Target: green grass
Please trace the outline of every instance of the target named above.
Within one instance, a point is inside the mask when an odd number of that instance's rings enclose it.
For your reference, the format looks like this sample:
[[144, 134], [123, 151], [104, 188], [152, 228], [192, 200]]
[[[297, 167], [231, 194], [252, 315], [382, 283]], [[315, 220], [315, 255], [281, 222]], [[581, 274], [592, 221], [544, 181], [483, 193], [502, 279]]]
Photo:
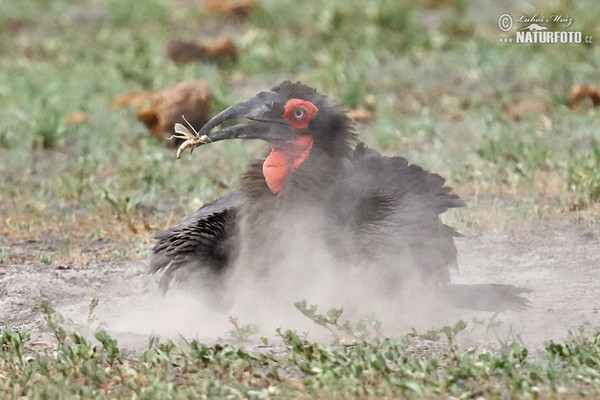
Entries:
[[[433, 1], [424, 2], [355, 0], [320, 2], [259, 1], [247, 22], [233, 22], [209, 15], [191, 2], [152, 0], [131, 5], [118, 0], [0, 0], [0, 234], [9, 240], [0, 250], [0, 263], [13, 261], [9, 243], [25, 240], [55, 240], [60, 245], [33, 257], [45, 263], [60, 259], [147, 257], [146, 247], [155, 231], [171, 224], [235, 186], [249, 160], [265, 150], [257, 143], [222, 143], [176, 162], [174, 149], [148, 135], [132, 109], [110, 109], [110, 103], [123, 92], [161, 89], [188, 79], [205, 79], [214, 95], [214, 112], [285, 79], [303, 80], [350, 108], [363, 107], [373, 111], [375, 119], [359, 126], [362, 140], [388, 154], [399, 154], [445, 176], [471, 207], [447, 216], [461, 231], [503, 230], [503, 221], [540, 219], [576, 211], [597, 232], [600, 225], [600, 112], [588, 104], [577, 114], [566, 107], [573, 84], [600, 82], [599, 2], [536, 2], [525, 10], [515, 1], [499, 11], [495, 2]], [[106, 397], [183, 398], [194, 392], [211, 397], [242, 397], [369, 396], [431, 398], [469, 394], [476, 397], [570, 398], [574, 396], [598, 396], [598, 336], [572, 337], [568, 343], [548, 343], [544, 357], [532, 361], [524, 348], [509, 346], [501, 354], [482, 349], [457, 350], [452, 343], [433, 353], [419, 354], [410, 349], [410, 338], [355, 340], [351, 346], [304, 343], [295, 332], [280, 331], [284, 351], [261, 353], [223, 345], [151, 341], [142, 353], [127, 353], [103, 333], [93, 339], [72, 333], [56, 337], [56, 343], [40, 351], [25, 333], [9, 327], [2, 330], [0, 398]], [[497, 19], [504, 12], [532, 14], [536, 11], [572, 16], [573, 28], [594, 37], [593, 45], [499, 45]], [[239, 62], [222, 64], [202, 63], [176, 65], [164, 58], [164, 45], [170, 37], [203, 38], [230, 32], [240, 50]], [[510, 107], [525, 100], [545, 105], [549, 111], [515, 118], [508, 114]], [[480, 195], [510, 197], [516, 206], [493, 208], [477, 201]], [[85, 253], [83, 245], [98, 237], [112, 241], [104, 253]], [[344, 327], [360, 339], [373, 318]], [[255, 332], [254, 326], [236, 326], [230, 337], [242, 338]], [[317, 322], [336, 331], [334, 313]], [[80, 122], [68, 122], [75, 111], [86, 116]], [[305, 316], [315, 317], [304, 304]]]
[[572, 160], [569, 164], [569, 173], [568, 180], [571, 190], [579, 194], [579, 203], [574, 203], [574, 207], [583, 208], [589, 207], [590, 203], [597, 202], [600, 198], [600, 174], [597, 167], [600, 166], [600, 147], [596, 146], [588, 152], [582, 154], [578, 154], [574, 152], [571, 155]]
[[[336, 340], [336, 344], [330, 345], [307, 341], [295, 331], [278, 329], [276, 343], [265, 342], [260, 350], [225, 344], [208, 345], [183, 339], [166, 341], [151, 336], [146, 347], [138, 351], [130, 351], [120, 348], [116, 340], [103, 330], [91, 333], [87, 325], [77, 325], [61, 316], [47, 303], [42, 305], [47, 330], [54, 338], [52, 343], [33, 343], [28, 333], [4, 327], [0, 335], [0, 390], [0, 398], [130, 398], [303, 398], [316, 396], [322, 398], [426, 398], [455, 397], [482, 398], [597, 398], [600, 394], [600, 334], [587, 337], [574, 333], [564, 342], [546, 341], [544, 351], [532, 357], [518, 341], [506, 342], [500, 351], [479, 347], [460, 348], [452, 342], [468, 325], [464, 322], [423, 333], [414, 331], [403, 338]], [[342, 326], [336, 322], [342, 315], [341, 309], [333, 309], [322, 315], [304, 303], [297, 307], [319, 325], [331, 324], [347, 335], [349, 326], [361, 326], [347, 321]], [[473, 321], [492, 329], [499, 323], [493, 317], [489, 322]], [[93, 322], [93, 311], [98, 302], [91, 302], [88, 323]], [[235, 331], [246, 330], [235, 323]]]
[[[599, 81], [600, 57], [596, 46], [498, 46], [495, 13], [486, 9], [477, 23], [464, 3], [451, 3], [443, 9], [439, 23], [424, 28], [423, 21], [438, 12], [434, 1], [421, 8], [408, 2], [386, 1], [371, 3], [360, 0], [299, 4], [262, 0], [246, 23], [232, 23], [208, 16], [200, 9], [157, 0], [126, 8], [119, 2], [13, 2], [3, 0], [0, 89], [0, 150], [3, 160], [0, 171], [7, 178], [0, 186], [0, 195], [19, 213], [25, 213], [37, 203], [45, 204], [40, 219], [56, 213], [57, 209], [82, 208], [95, 215], [116, 213], [126, 226], [144, 223], [136, 209], [158, 206], [162, 212], [185, 213], [233, 187], [249, 158], [259, 153], [261, 147], [226, 144], [178, 165], [172, 161], [172, 152], [148, 136], [132, 110], [110, 110], [107, 105], [119, 94], [128, 91], [160, 89], [187, 79], [206, 78], [215, 94], [215, 111], [285, 78], [302, 79], [349, 107], [366, 107], [375, 111], [376, 121], [361, 127], [362, 139], [390, 154], [399, 153], [460, 183], [467, 198], [483, 180], [496, 182], [495, 192], [527, 190], [540, 172], [556, 174], [563, 183], [549, 195], [563, 198], [568, 208], [594, 205], [597, 198], [596, 172], [586, 174], [590, 182], [580, 184], [572, 171], [579, 171], [584, 160], [570, 149], [583, 140], [598, 148], [598, 113], [591, 108], [578, 115], [565, 108], [572, 84]], [[241, 52], [240, 62], [220, 66], [200, 63], [177, 66], [164, 58], [164, 43], [172, 36], [193, 36], [217, 29], [221, 25], [231, 25]], [[551, 110], [543, 116], [535, 115], [513, 120], [506, 109], [524, 99], [546, 104]], [[564, 5], [561, 11], [573, 16], [576, 26], [595, 32], [587, 7], [597, 7], [590, 2], [587, 6]], [[89, 119], [72, 125], [65, 122], [72, 112], [85, 112]], [[41, 171], [53, 171], [53, 177], [39, 177]], [[19, 177], [21, 189], [14, 188], [15, 174]], [[23, 194], [32, 192], [41, 193], [34, 199]]]

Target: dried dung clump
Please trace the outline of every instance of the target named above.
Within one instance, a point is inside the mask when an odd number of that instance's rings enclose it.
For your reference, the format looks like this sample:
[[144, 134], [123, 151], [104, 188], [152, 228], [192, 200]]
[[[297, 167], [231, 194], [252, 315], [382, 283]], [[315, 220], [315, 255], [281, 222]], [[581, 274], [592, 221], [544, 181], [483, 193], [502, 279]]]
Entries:
[[195, 61], [203, 61], [220, 62], [229, 60], [233, 61], [237, 60], [238, 56], [237, 48], [232, 39], [228, 37], [222, 37], [209, 42], [193, 41], [195, 40], [172, 39], [167, 42], [166, 49], [166, 57], [171, 60], [177, 63], [187, 63]]
[[573, 111], [578, 112], [580, 111], [582, 103], [589, 99], [594, 107], [598, 107], [600, 104], [600, 97], [598, 87], [594, 85], [584, 84], [578, 84], [573, 86], [569, 100], [568, 105]]
[[109, 108], [111, 109], [115, 109], [123, 107], [132, 106], [140, 107], [144, 105], [152, 102], [156, 97], [156, 93], [151, 92], [147, 91], [140, 91], [136, 92], [130, 92], [119, 95], [110, 103]]
[[204, 4], [204, 8], [207, 12], [219, 14], [232, 19], [244, 20], [248, 18], [254, 7], [254, 1], [250, 0], [237, 1], [229, 0], [206, 0]]
[[524, 100], [510, 106], [507, 113], [517, 121], [522, 117], [526, 115], [542, 114], [550, 110], [545, 104], [544, 104], [529, 100]]
[[357, 122], [367, 122], [373, 120], [375, 117], [374, 113], [365, 108], [360, 107], [351, 110], [348, 112], [348, 116], [352, 119]]
[[133, 92], [120, 95], [111, 103], [110, 107], [114, 108], [131, 105], [138, 106], [137, 119], [144, 123], [152, 135], [163, 138], [165, 131], [170, 136], [173, 132], [173, 126], [178, 122], [183, 123], [183, 114], [192, 125], [199, 128], [205, 124], [210, 117], [210, 103], [212, 96], [209, 92], [205, 81], [197, 80], [181, 83], [158, 92]]

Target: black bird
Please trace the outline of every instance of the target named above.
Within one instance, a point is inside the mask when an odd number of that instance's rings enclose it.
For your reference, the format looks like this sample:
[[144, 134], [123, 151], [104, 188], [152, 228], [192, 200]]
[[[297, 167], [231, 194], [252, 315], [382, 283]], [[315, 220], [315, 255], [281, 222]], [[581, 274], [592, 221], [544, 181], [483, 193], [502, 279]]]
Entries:
[[[152, 272], [164, 272], [160, 284], [165, 291], [173, 278], [186, 270], [207, 270], [218, 280], [225, 277], [235, 264], [238, 268], [252, 268], [258, 276], [268, 276], [281, 262], [313, 252], [314, 246], [325, 249], [328, 266], [333, 262], [342, 271], [346, 268], [358, 268], [377, 278], [387, 291], [402, 291], [417, 284], [417, 292], [428, 296], [433, 294], [458, 307], [487, 310], [522, 309], [529, 301], [519, 295], [527, 290], [508, 285], [455, 285], [450, 282], [450, 269], [456, 267], [456, 249], [453, 239], [461, 234], [442, 222], [439, 216], [450, 208], [466, 205], [445, 183], [445, 179], [409, 162], [404, 157], [385, 157], [358, 141], [353, 122], [339, 106], [306, 85], [285, 81], [268, 91], [260, 91], [253, 98], [228, 108], [211, 119], [199, 132], [194, 146], [230, 139], [260, 139], [269, 142], [271, 149], [266, 159], [254, 162], [243, 178], [239, 189], [202, 207], [193, 215], [168, 230], [158, 233], [150, 266]], [[251, 121], [211, 132], [213, 128], [235, 118], [245, 118]], [[308, 241], [291, 255], [286, 254], [298, 241]]]

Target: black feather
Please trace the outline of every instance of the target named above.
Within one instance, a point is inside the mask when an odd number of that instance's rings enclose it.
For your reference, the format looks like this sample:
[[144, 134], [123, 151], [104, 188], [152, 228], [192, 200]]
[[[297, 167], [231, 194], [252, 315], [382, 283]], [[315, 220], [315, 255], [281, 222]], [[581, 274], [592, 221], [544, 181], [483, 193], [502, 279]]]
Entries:
[[237, 213], [242, 199], [240, 191], [235, 191], [229, 194], [203, 206], [194, 214], [168, 230], [159, 232], [154, 236], [157, 241], [153, 249], [154, 255], [150, 262], [150, 271], [154, 273], [162, 271], [164, 272], [160, 285], [163, 290], [167, 290], [170, 282], [179, 268], [183, 267], [192, 268], [202, 268], [207, 267], [216, 273], [223, 272], [234, 259], [237, 253], [238, 239]]

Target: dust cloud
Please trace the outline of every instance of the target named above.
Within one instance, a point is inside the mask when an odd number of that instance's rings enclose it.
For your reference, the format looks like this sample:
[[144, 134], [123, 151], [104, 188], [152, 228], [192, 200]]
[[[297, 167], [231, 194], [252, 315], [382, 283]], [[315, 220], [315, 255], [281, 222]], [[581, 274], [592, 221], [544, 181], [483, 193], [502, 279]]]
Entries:
[[438, 298], [435, 290], [411, 284], [409, 276], [403, 275], [402, 288], [395, 284], [399, 280], [397, 268], [391, 264], [354, 264], [342, 260], [353, 257], [341, 257], [333, 252], [331, 244], [328, 240], [328, 219], [317, 212], [289, 214], [275, 223], [271, 221], [258, 221], [265, 226], [257, 226], [255, 222], [248, 233], [242, 230], [242, 237], [262, 232], [262, 238], [243, 243], [237, 262], [221, 279], [212, 277], [204, 271], [177, 271], [182, 273], [164, 296], [154, 286], [159, 276], [148, 276], [144, 288], [137, 288], [139, 295], [117, 296], [98, 308], [99, 317], [113, 332], [128, 332], [132, 335], [144, 336], [155, 334], [170, 337], [181, 335], [211, 342], [226, 338], [226, 332], [232, 328], [229, 317], [235, 318], [240, 325], [254, 324], [260, 328], [259, 336], [274, 337], [277, 328], [307, 332], [311, 340], [331, 340], [331, 335], [299, 312], [293, 304], [301, 300], [318, 306], [319, 313], [326, 313], [329, 309], [342, 307], [344, 311], [340, 323], [346, 320], [355, 321], [370, 316], [382, 322], [385, 335], [393, 336], [408, 332], [411, 328], [426, 329], [440, 323], [455, 323], [458, 316]]
[[[225, 334], [234, 327], [228, 320], [230, 316], [237, 318], [239, 325], [256, 324], [261, 331], [249, 339], [258, 344], [260, 336], [274, 337], [276, 328], [291, 329], [307, 333], [310, 340], [332, 341], [331, 335], [294, 309], [294, 302], [304, 299], [324, 312], [333, 307], [344, 307], [342, 318], [355, 321], [372, 313], [383, 323], [383, 336], [401, 337], [414, 328], [421, 331], [454, 323], [461, 319], [470, 323], [472, 319], [489, 320], [494, 313], [456, 309], [432, 301], [424, 305], [419, 301], [434, 294], [426, 292], [418, 296], [406, 291], [391, 292], [384, 271], [336, 263], [319, 236], [293, 234], [297, 230], [288, 230], [288, 251], [283, 259], [267, 252], [256, 270], [240, 261], [223, 284], [198, 277], [187, 279], [174, 286], [164, 295], [158, 287], [158, 276], [148, 274], [148, 260], [93, 261], [86, 263], [46, 264], [33, 261], [3, 265], [0, 286], [0, 321], [32, 331], [44, 325], [38, 306], [44, 300], [49, 300], [57, 310], [77, 324], [87, 325], [91, 297], [99, 300], [89, 332], [104, 328], [126, 348], [140, 348], [146, 344], [150, 335], [176, 339], [180, 336], [209, 343], [228, 339]], [[506, 283], [534, 290], [526, 296], [531, 302], [531, 308], [520, 312], [503, 312], [495, 317], [503, 324], [492, 332], [483, 327], [471, 328], [459, 335], [462, 345], [490, 346], [517, 339], [529, 347], [540, 348], [546, 339], [563, 340], [570, 330], [576, 332], [581, 326], [587, 334], [600, 331], [600, 307], [596, 301], [600, 296], [600, 243], [597, 232], [567, 217], [535, 222], [509, 233], [478, 233], [457, 239], [459, 272], [452, 272], [453, 281], [460, 283]], [[17, 254], [27, 254], [39, 251], [33, 243], [10, 248]]]

